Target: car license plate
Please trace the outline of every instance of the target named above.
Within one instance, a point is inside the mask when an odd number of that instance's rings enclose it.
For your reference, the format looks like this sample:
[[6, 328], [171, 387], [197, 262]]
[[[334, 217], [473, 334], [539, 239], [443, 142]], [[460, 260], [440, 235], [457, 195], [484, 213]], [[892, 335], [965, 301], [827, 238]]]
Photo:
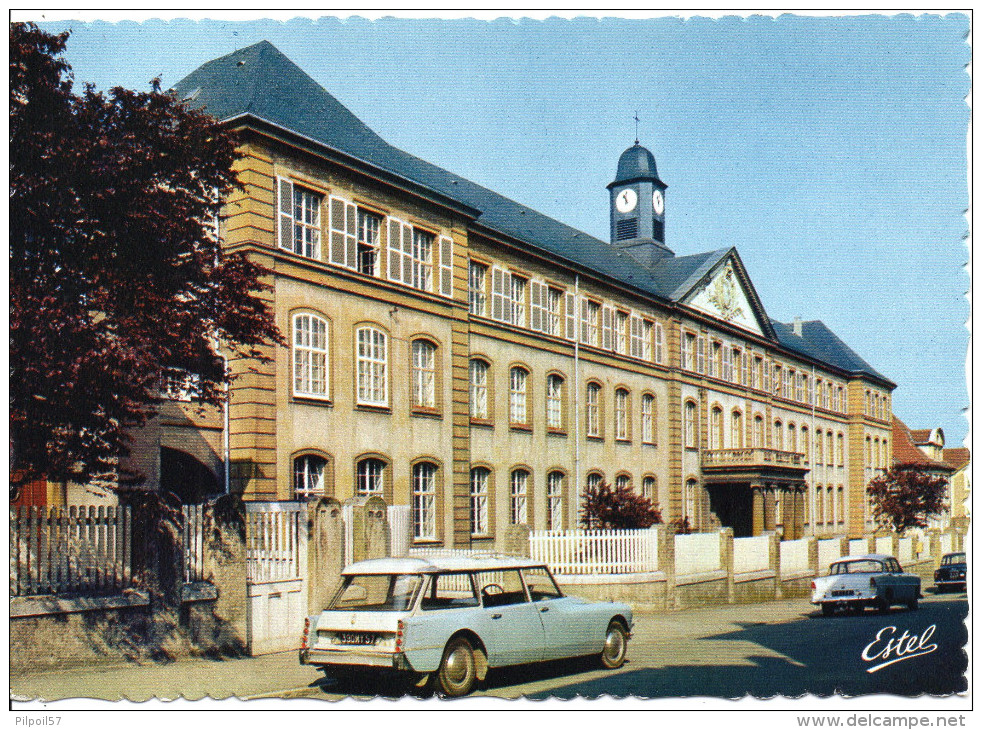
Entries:
[[376, 634], [369, 633], [349, 632], [340, 632], [334, 634], [331, 639], [332, 644], [360, 645], [365, 646], [372, 646], [376, 644], [378, 637]]
[[850, 596], [854, 595], [854, 590], [833, 590], [831, 594], [834, 597]]

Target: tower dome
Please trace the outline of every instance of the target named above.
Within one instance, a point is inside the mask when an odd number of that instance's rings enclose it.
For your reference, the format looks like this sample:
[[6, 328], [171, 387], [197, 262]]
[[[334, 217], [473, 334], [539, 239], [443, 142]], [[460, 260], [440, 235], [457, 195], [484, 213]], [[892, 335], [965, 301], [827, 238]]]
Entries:
[[659, 180], [654, 156], [648, 149], [637, 143], [626, 149], [621, 155], [618, 162], [616, 178], [611, 185], [645, 179], [650, 180]]

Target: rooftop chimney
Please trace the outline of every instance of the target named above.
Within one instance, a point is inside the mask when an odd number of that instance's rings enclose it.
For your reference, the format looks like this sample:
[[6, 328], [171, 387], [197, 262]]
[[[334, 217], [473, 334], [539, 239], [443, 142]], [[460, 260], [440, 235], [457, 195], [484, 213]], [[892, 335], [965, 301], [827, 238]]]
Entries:
[[800, 316], [795, 316], [793, 322], [793, 331], [796, 336], [801, 337], [802, 335], [802, 321]]

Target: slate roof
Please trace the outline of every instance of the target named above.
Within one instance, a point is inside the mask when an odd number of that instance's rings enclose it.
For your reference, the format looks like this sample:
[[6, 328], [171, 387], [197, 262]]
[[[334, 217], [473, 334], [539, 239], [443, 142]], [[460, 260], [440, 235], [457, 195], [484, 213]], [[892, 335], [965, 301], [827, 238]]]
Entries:
[[[602, 241], [388, 144], [269, 42], [263, 41], [202, 65], [174, 86], [175, 95], [227, 122], [250, 116], [283, 129], [445, 199], [452, 201], [473, 212], [476, 225], [518, 241], [550, 257], [608, 278], [661, 300], [678, 301], [733, 249], [728, 248], [680, 257], [667, 257], [648, 270], [629, 256]], [[788, 326], [773, 321], [781, 346], [850, 372], [863, 373], [888, 382], [820, 322], [808, 322], [802, 338], [795, 337]]]

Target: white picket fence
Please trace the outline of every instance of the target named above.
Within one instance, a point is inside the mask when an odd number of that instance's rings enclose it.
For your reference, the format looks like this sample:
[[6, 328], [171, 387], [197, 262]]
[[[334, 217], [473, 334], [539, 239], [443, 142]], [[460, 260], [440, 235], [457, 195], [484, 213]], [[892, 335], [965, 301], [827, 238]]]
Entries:
[[261, 503], [247, 502], [246, 507], [246, 541], [247, 579], [253, 583], [297, 579], [301, 577], [300, 568], [300, 503], [289, 502]]
[[411, 542], [411, 519], [410, 508], [407, 504], [397, 506], [388, 506], [387, 511], [387, 517], [389, 521], [391, 557], [402, 557], [409, 554]]
[[10, 596], [85, 593], [116, 593], [135, 584], [132, 568], [132, 516], [130, 507], [100, 506], [64, 507], [23, 507], [11, 509], [9, 518], [10, 534], [9, 556], [10, 578]]
[[184, 583], [190, 583], [204, 581], [204, 505], [183, 505], [183, 514], [182, 536]]
[[630, 530], [582, 530], [530, 531], [530, 552], [533, 559], [546, 563], [554, 573], [562, 575], [587, 574], [619, 574], [657, 571], [658, 562], [656, 530], [648, 529]]

